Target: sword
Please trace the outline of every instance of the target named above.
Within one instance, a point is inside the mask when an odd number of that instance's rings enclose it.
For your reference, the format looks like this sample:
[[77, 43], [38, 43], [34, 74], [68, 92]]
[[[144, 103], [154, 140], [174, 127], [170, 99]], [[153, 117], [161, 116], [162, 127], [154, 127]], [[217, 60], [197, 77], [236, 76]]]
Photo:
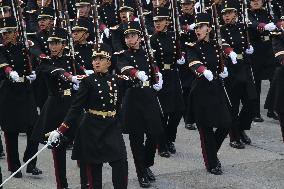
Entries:
[[3, 182], [0, 186], [1, 187], [7, 182], [15, 175], [22, 169], [30, 162], [36, 157], [51, 144], [48, 143], [41, 149], [32, 157], [24, 164], [16, 171], [5, 180]]

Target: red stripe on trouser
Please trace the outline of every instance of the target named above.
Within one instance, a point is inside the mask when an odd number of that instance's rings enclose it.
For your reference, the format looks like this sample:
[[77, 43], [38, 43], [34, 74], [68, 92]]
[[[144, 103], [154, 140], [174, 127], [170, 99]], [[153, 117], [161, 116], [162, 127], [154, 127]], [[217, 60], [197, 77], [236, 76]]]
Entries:
[[6, 146], [7, 160], [8, 167], [8, 171], [12, 171], [11, 168], [11, 162], [10, 157], [11, 159], [10, 155], [11, 153], [9, 143], [9, 139], [7, 138], [10, 138], [6, 135], [5, 131], [4, 134], [5, 142]]
[[60, 162], [57, 162], [57, 158], [56, 149], [52, 149], [53, 158], [54, 164], [55, 174], [57, 186], [57, 189], [61, 189], [62, 188], [61, 183], [59, 176], [59, 172], [58, 168], [59, 170], [58, 163]]
[[239, 139], [239, 137], [237, 132], [235, 131], [237, 130], [232, 129], [232, 131], [231, 129], [229, 133], [230, 141], [231, 142], [240, 140]]
[[94, 189], [93, 182], [92, 167], [90, 164], [86, 164], [86, 172], [88, 180], [89, 187], [87, 188], [91, 189]]
[[208, 158], [206, 149], [204, 139], [205, 141], [204, 136], [204, 132], [202, 128], [200, 128], [199, 131], [201, 145], [202, 153], [205, 165], [208, 170], [209, 167], [208, 162]]

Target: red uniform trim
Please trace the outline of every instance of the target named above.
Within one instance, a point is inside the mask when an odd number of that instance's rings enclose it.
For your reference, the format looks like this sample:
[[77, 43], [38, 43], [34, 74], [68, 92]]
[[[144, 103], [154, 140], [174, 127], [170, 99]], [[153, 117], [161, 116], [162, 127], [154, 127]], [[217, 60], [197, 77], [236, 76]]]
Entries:
[[263, 23], [259, 23], [257, 27], [258, 30], [263, 31], [265, 29], [265, 25], [267, 24]]
[[131, 77], [135, 77], [137, 72], [139, 71], [136, 69], [131, 69], [130, 74]]
[[233, 48], [229, 47], [228, 47], [224, 49], [224, 53], [227, 55], [229, 55], [233, 50]]
[[202, 65], [200, 66], [199, 67], [196, 71], [197, 71], [197, 72], [202, 74], [206, 69], [206, 67]]
[[9, 74], [12, 70], [13, 69], [9, 66], [8, 66], [4, 68], [4, 72], [7, 74]]
[[70, 73], [66, 72], [64, 72], [63, 75], [67, 78], [68, 78], [72, 75]]
[[205, 145], [204, 132], [202, 128], [197, 129], [199, 130], [199, 132], [201, 144], [202, 153], [205, 165], [207, 169], [209, 169], [208, 158], [208, 157]]
[[63, 123], [61, 125], [57, 130], [62, 134], [64, 134], [69, 128], [69, 126], [67, 124]]

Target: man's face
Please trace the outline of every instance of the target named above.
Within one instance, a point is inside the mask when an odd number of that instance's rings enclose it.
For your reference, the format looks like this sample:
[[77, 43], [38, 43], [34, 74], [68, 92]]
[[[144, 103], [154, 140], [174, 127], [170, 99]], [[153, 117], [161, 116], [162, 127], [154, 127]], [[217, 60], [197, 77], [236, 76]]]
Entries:
[[209, 33], [210, 33], [211, 30], [212, 29], [207, 26], [209, 25], [203, 24], [196, 26], [195, 31], [196, 35], [199, 41], [200, 40], [204, 40]]
[[89, 17], [90, 10], [90, 6], [88, 5], [85, 5], [77, 7], [79, 14], [80, 17]]
[[154, 23], [155, 29], [157, 32], [161, 32], [165, 30], [166, 28], [167, 30], [168, 22], [166, 19], [162, 19], [160, 20], [155, 20]]
[[167, 1], [168, 0], [152, 0], [152, 3], [154, 8], [159, 7], [164, 7], [166, 5]]
[[125, 42], [128, 47], [134, 49], [139, 49], [139, 44], [140, 46], [141, 39], [137, 33], [129, 33], [131, 34], [127, 34], [125, 37]]
[[62, 44], [64, 43], [57, 41], [59, 42], [55, 41], [51, 41], [53, 42], [49, 42], [49, 46], [50, 54], [52, 57], [57, 56], [61, 56], [63, 53], [64, 47], [65, 49], [65, 44]]
[[86, 41], [87, 37], [88, 39], [89, 33], [86, 32], [88, 31], [82, 31], [76, 30], [72, 32], [72, 36], [74, 40], [75, 43], [79, 43], [85, 41]]
[[104, 57], [96, 56], [98, 57], [93, 58], [92, 64], [93, 66], [94, 71], [97, 73], [105, 73], [107, 72], [110, 65], [111, 65], [111, 61], [108, 59]]
[[3, 44], [14, 43], [17, 41], [17, 32], [13, 31], [8, 31], [10, 32], [3, 32], [2, 34], [3, 40]]
[[39, 29], [42, 31], [43, 30], [44, 30], [48, 31], [53, 25], [53, 20], [49, 18], [42, 18], [38, 20]]
[[130, 19], [131, 21], [131, 19], [133, 16], [133, 12], [125, 10], [121, 11], [120, 11], [119, 15], [122, 22], [128, 22]]
[[5, 8], [1, 8], [0, 11], [0, 18], [5, 18], [13, 16], [11, 14], [11, 9], [7, 7]]
[[250, 3], [252, 11], [253, 10], [257, 10], [262, 8], [263, 4], [262, 0], [251, 0]]
[[194, 3], [192, 2], [190, 3], [186, 3], [181, 5], [182, 9], [182, 12], [186, 14], [191, 14], [193, 11]]
[[231, 10], [233, 11], [228, 11], [224, 12], [222, 16], [225, 23], [226, 24], [231, 24], [235, 23], [237, 16], [236, 11]]

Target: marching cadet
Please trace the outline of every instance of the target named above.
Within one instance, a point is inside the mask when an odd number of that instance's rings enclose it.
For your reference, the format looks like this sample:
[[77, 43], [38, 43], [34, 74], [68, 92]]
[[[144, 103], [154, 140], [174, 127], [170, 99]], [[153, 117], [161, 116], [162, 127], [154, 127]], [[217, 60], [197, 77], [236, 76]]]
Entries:
[[125, 44], [123, 30], [123, 25], [129, 21], [133, 21], [134, 19], [134, 8], [133, 8], [125, 2], [122, 0], [122, 2], [120, 2], [119, 13], [120, 22], [119, 24], [115, 26], [110, 28], [112, 37], [112, 46], [114, 50], [115, 53], [113, 54], [119, 54], [128, 49], [127, 45]]
[[274, 91], [275, 92], [271, 93], [269, 91], [266, 104], [268, 103], [272, 105], [274, 110], [276, 111], [279, 117], [282, 135], [283, 141], [284, 143], [284, 86], [284, 35], [284, 12], [282, 12], [282, 16], [280, 17], [280, 21], [278, 26], [279, 28], [278, 32], [275, 32], [272, 39], [272, 45], [275, 56], [277, 58], [277, 62], [281, 65], [276, 69], [272, 83], [274, 87]]
[[[197, 13], [195, 20], [196, 27], [195, 29], [198, 40], [197, 42], [188, 44], [187, 60], [189, 64], [189, 68], [196, 74], [195, 80], [193, 81], [191, 90], [189, 96], [189, 112], [193, 113], [195, 121], [199, 131], [201, 143], [202, 152], [206, 168], [211, 173], [217, 175], [222, 174], [221, 164], [217, 156], [217, 153], [220, 148], [223, 141], [226, 137], [229, 131], [229, 128], [231, 124], [231, 119], [229, 109], [228, 109], [224, 91], [221, 80], [229, 76], [226, 67], [223, 72], [218, 71], [222, 65], [220, 63], [219, 51], [216, 42], [212, 40], [210, 40], [209, 35], [212, 29], [211, 24], [212, 19], [208, 13]], [[216, 131], [212, 130], [217, 127]]]
[[77, 4], [76, 2], [77, 12], [77, 18], [83, 18], [87, 20], [89, 24], [88, 23], [89, 36], [87, 40], [88, 41], [95, 41], [95, 29], [94, 31], [95, 26], [93, 21], [93, 17], [91, 16], [91, 12], [92, 0], [78, 0]]
[[51, 133], [49, 137], [49, 142], [54, 142], [64, 135], [69, 128], [77, 126], [76, 120], [81, 116], [82, 109], [86, 110], [75, 139], [72, 159], [88, 162], [87, 163], [89, 185], [89, 189], [102, 189], [102, 164], [108, 162], [112, 168], [112, 178], [114, 189], [126, 189], [128, 180], [128, 167], [127, 162], [126, 149], [122, 134], [121, 128], [117, 126], [117, 111], [119, 108], [117, 103], [119, 90], [119, 82], [120, 78], [116, 75], [111, 75], [108, 73], [108, 69], [111, 64], [111, 48], [104, 44], [99, 44], [95, 49], [92, 57], [93, 61], [93, 65], [95, 73], [83, 79], [76, 97], [63, 122], [59, 128]]
[[[50, 51], [50, 57], [43, 58], [40, 64], [36, 70], [42, 73], [48, 89], [48, 97], [43, 107], [39, 118], [34, 128], [33, 133], [33, 139], [37, 141], [44, 142], [45, 138], [44, 134], [52, 131], [56, 129], [58, 125], [62, 122], [70, 106], [73, 99], [73, 95], [74, 91], [78, 89], [79, 81], [75, 75], [75, 71], [71, 63], [72, 61], [71, 57], [65, 54], [64, 53], [64, 49], [67, 44], [67, 31], [61, 28], [56, 27], [52, 29], [48, 38], [48, 43]], [[65, 134], [69, 137], [57, 148], [52, 150], [53, 156], [56, 180], [58, 189], [67, 189], [68, 185], [66, 175], [66, 147], [69, 141], [72, 141], [74, 132], [71, 130]]]
[[[223, 42], [222, 46], [225, 53], [230, 56], [230, 62], [228, 59], [228, 68], [229, 76], [225, 82], [229, 95], [232, 107], [231, 108], [231, 112], [233, 128], [230, 133], [230, 147], [241, 149], [245, 147], [244, 144], [251, 144], [251, 139], [246, 135], [245, 130], [249, 130], [254, 116], [253, 107], [253, 103], [256, 98], [256, 91], [254, 83], [253, 75], [251, 67], [251, 63], [248, 56], [253, 53], [254, 50], [252, 46], [248, 44], [247, 38], [247, 34], [245, 26], [237, 21], [238, 16], [239, 4], [238, 0], [226, 0], [222, 5], [222, 12], [224, 24], [221, 28], [221, 34]], [[240, 109], [240, 103], [242, 103], [242, 107]]]
[[[23, 132], [27, 134], [27, 144], [23, 159], [24, 162], [28, 161], [38, 150], [38, 143], [31, 140], [31, 135], [37, 116], [35, 101], [30, 83], [35, 80], [36, 76], [34, 70], [33, 72], [29, 60], [28, 53], [24, 44], [18, 40], [18, 35], [17, 24], [15, 18], [9, 17], [0, 19], [0, 29], [3, 39], [3, 45], [0, 50], [2, 56], [0, 66], [2, 79], [0, 90], [0, 116], [1, 114], [0, 124], [4, 133], [6, 144], [6, 149], [8, 166], [8, 170], [12, 173], [16, 171], [21, 165], [19, 158], [18, 145], [18, 135]], [[27, 166], [26, 172], [35, 175], [42, 174], [42, 171], [36, 167], [36, 159], [34, 159]], [[22, 172], [18, 172], [14, 177], [18, 178], [22, 178]]]
[[[180, 5], [181, 3], [181, 14], [179, 18], [180, 23], [182, 31], [180, 38], [181, 47], [183, 53], [186, 53], [186, 44], [191, 42], [195, 42], [197, 39], [194, 29], [195, 25], [194, 20], [194, 8], [195, 0], [181, 0]], [[186, 64], [181, 64], [178, 66], [179, 70], [180, 76], [183, 92], [183, 97], [185, 105], [185, 108], [188, 104], [187, 101], [191, 86], [192, 82], [194, 78], [194, 74], [188, 69], [188, 65]], [[189, 129], [190, 130], [196, 130], [196, 126], [194, 124], [194, 120], [192, 119], [193, 115], [186, 116], [186, 110], [183, 115], [183, 116], [185, 123], [185, 128]]]
[[163, 76], [163, 87], [158, 93], [158, 97], [163, 111], [163, 115], [162, 119], [165, 132], [162, 136], [160, 141], [159, 148], [159, 153], [161, 157], [170, 157], [170, 153], [175, 154], [176, 150], [174, 143], [176, 138], [177, 128], [181, 119], [184, 109], [184, 105], [182, 93], [182, 90], [178, 73], [177, 64], [184, 64], [185, 62], [184, 57], [179, 58], [177, 54], [177, 50], [175, 37], [175, 33], [167, 30], [169, 24], [169, 20], [170, 16], [169, 9], [165, 7], [158, 7], [154, 9], [154, 15], [153, 19], [156, 32], [150, 37], [151, 46], [154, 51], [154, 58], [160, 71]]
[[[126, 23], [123, 27], [124, 29], [125, 41], [129, 49], [118, 56], [118, 67], [122, 74], [129, 76], [131, 82], [130, 87], [126, 90], [122, 107], [123, 114], [124, 114], [123, 118], [125, 130], [129, 135], [130, 145], [132, 152], [139, 184], [142, 188], [150, 187], [150, 181], [155, 181], [155, 176], [149, 168], [154, 165], [154, 160], [157, 142], [156, 139], [162, 133], [161, 116], [160, 118], [161, 111], [158, 103], [156, 91], [159, 91], [162, 87], [162, 76], [157, 67], [151, 67], [148, 55], [143, 49], [141, 45], [141, 29], [139, 23], [134, 21]], [[153, 81], [157, 73], [159, 77], [156, 85]], [[144, 134], [146, 134], [146, 140], [144, 145]]]
[[[33, 60], [35, 69], [38, 65], [39, 60], [40, 62], [40, 57], [42, 57], [46, 56], [50, 54], [50, 51], [48, 47], [48, 42], [47, 42], [50, 30], [51, 30], [54, 24], [54, 12], [53, 8], [47, 7], [43, 7], [39, 10], [38, 17], [38, 25], [39, 31], [35, 34], [37, 35], [30, 35], [30, 39], [34, 44], [34, 45], [30, 50], [34, 58]], [[37, 78], [33, 84], [35, 97], [36, 99], [37, 107], [42, 108], [47, 98], [47, 88], [44, 81], [42, 74], [38, 72], [37, 74]]]
[[[254, 72], [255, 80], [255, 84], [257, 92], [257, 98], [255, 104], [255, 115], [254, 122], [262, 122], [264, 121], [260, 113], [260, 101], [261, 85], [261, 81], [267, 79], [271, 80], [273, 76], [276, 65], [276, 61], [274, 56], [272, 47], [271, 40], [270, 32], [272, 32], [277, 28], [270, 16], [268, 12], [264, 9], [262, 0], [250, 0], [250, 8], [248, 12], [251, 24], [249, 27], [249, 33], [252, 45], [254, 48], [254, 52], [252, 56], [252, 67]], [[268, 117], [275, 118], [277, 119], [277, 115], [272, 111], [269, 110], [267, 114]]]

